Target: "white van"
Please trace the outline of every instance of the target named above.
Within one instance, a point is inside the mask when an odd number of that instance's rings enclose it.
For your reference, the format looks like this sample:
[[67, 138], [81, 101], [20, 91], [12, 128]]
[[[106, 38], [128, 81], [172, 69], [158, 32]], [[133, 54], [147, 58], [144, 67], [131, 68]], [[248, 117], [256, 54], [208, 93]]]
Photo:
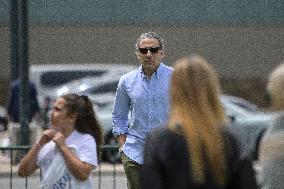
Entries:
[[38, 94], [38, 98], [40, 107], [43, 108], [45, 103], [45, 95], [51, 91], [56, 87], [70, 81], [75, 80], [86, 77], [91, 77], [102, 76], [109, 73], [116, 73], [120, 74], [122, 73], [126, 73], [133, 70], [138, 67], [133, 65], [119, 64], [83, 64], [79, 63], [77, 64], [49, 64], [31, 65], [29, 75], [30, 80], [34, 82], [37, 88]]

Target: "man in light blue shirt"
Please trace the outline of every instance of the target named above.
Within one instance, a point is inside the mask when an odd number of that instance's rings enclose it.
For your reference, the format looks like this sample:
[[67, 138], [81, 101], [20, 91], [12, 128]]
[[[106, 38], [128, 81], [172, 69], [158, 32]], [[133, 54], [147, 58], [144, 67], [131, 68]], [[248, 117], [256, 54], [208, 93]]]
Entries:
[[150, 131], [154, 128], [165, 126], [168, 119], [169, 105], [169, 87], [171, 76], [173, 69], [163, 64], [161, 61], [164, 57], [164, 43], [162, 38], [157, 34], [153, 32], [142, 33], [138, 39], [136, 45], [136, 54], [142, 65], [137, 69], [122, 76], [118, 85], [112, 116], [113, 122], [113, 133], [117, 138], [119, 144], [122, 150], [122, 160], [128, 183], [128, 189], [136, 189], [140, 188], [139, 179], [139, 171], [143, 162], [143, 155], [145, 138]]

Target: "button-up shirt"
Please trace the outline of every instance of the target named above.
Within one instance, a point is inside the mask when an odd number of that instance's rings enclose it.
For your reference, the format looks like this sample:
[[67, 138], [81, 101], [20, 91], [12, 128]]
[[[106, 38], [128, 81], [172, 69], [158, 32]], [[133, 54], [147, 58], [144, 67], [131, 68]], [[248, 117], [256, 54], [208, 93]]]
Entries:
[[119, 82], [116, 94], [116, 97], [112, 114], [113, 124], [113, 134], [116, 136], [123, 134], [127, 135], [126, 141], [123, 147], [123, 151], [125, 155], [139, 164], [143, 164], [143, 155], [145, 138], [150, 131], [154, 128], [165, 126], [168, 119], [169, 107], [169, 87], [171, 76], [173, 69], [161, 63], [157, 70], [153, 74], [149, 80], [143, 72], [142, 65], [137, 69], [122, 76]]

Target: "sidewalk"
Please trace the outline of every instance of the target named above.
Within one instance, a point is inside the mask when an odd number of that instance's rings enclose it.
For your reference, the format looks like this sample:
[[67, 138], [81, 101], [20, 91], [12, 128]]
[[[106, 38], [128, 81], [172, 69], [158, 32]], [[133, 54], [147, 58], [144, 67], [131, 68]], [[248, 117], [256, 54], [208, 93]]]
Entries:
[[[13, 177], [17, 176], [17, 173], [18, 165], [12, 165], [12, 168], [11, 166], [10, 152], [8, 151], [4, 152], [4, 153], [0, 151], [0, 177], [6, 177], [10, 176], [11, 170], [12, 169], [12, 173]], [[104, 175], [112, 175], [114, 174], [119, 175], [123, 175], [125, 174], [124, 171], [122, 164], [116, 164], [102, 163], [95, 169], [94, 173], [95, 175], [99, 174]], [[9, 143], [8, 132], [0, 132], [0, 146], [5, 146], [9, 145]], [[39, 170], [38, 170], [31, 176], [38, 176], [39, 174]], [[100, 170], [100, 174], [99, 172]]]

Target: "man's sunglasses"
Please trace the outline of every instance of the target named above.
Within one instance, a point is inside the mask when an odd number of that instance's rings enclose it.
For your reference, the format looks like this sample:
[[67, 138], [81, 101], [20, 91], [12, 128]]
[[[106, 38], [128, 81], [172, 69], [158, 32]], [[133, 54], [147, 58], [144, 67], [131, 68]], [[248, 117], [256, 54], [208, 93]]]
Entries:
[[162, 48], [160, 47], [151, 47], [149, 48], [140, 48], [138, 49], [141, 54], [147, 54], [148, 52], [148, 50], [152, 53], [154, 54], [159, 52], [158, 51]]

